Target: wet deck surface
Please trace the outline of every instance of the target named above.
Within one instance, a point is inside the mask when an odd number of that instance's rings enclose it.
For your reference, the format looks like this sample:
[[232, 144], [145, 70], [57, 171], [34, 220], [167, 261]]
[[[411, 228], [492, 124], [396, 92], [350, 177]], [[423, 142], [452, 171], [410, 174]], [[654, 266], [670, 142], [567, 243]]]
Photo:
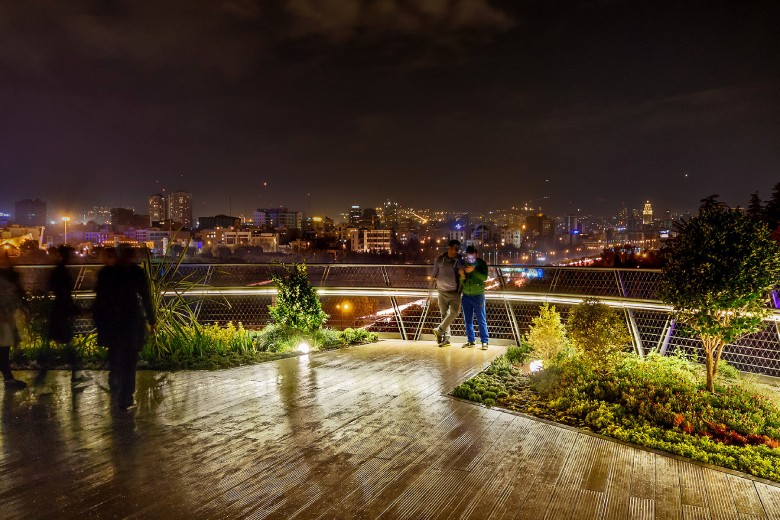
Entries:
[[[446, 392], [482, 368], [503, 349], [492, 347], [490, 351], [434, 348], [431, 344], [384, 341], [378, 344], [217, 372], [139, 373], [138, 410], [128, 415], [110, 414], [105, 372], [93, 372], [94, 383], [73, 393], [66, 372], [53, 372], [26, 391], [3, 393], [0, 466], [0, 519], [17, 518], [453, 518], [780, 519], [780, 488], [446, 397]], [[31, 383], [36, 373], [18, 372], [19, 376]]]

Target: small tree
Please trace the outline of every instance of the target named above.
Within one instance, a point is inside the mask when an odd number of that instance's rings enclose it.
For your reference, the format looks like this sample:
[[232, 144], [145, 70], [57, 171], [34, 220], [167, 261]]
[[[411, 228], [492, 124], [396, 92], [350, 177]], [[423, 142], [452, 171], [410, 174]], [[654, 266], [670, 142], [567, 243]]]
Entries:
[[306, 265], [302, 263], [289, 266], [283, 266], [285, 274], [281, 276], [274, 273], [272, 277], [278, 289], [276, 305], [269, 306], [270, 313], [275, 322], [281, 326], [309, 333], [321, 328], [329, 316], [323, 310], [318, 296], [307, 277]]
[[613, 309], [595, 299], [587, 299], [572, 309], [566, 327], [567, 333], [574, 347], [588, 358], [600, 365], [607, 362], [617, 353], [626, 350], [630, 345], [632, 340], [627, 328], [625, 320]]
[[555, 307], [545, 303], [540, 308], [540, 315], [532, 319], [532, 324], [529, 331], [525, 336], [526, 341], [533, 351], [542, 361], [546, 362], [555, 358], [565, 349], [567, 344], [566, 329]]
[[660, 295], [663, 301], [673, 306], [676, 320], [687, 325], [701, 338], [705, 355], [708, 391], [714, 391], [714, 381], [724, 345], [737, 340], [740, 336], [760, 330], [763, 318], [770, 312], [768, 306], [768, 292], [780, 279], [780, 248], [770, 237], [770, 233], [765, 224], [753, 220], [739, 208], [733, 209], [716, 200], [716, 195], [703, 200], [696, 217], [677, 223], [678, 236], [667, 243], [664, 254], [667, 259], [660, 287]]

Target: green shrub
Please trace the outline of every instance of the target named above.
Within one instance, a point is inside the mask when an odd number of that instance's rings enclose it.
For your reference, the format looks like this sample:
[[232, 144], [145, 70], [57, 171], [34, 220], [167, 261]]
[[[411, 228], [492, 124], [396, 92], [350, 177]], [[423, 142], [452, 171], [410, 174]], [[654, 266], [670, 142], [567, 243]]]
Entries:
[[265, 352], [286, 352], [295, 349], [300, 342], [302, 336], [300, 332], [289, 327], [278, 324], [270, 324], [263, 329], [257, 337], [256, 344], [258, 350]]
[[625, 321], [615, 310], [595, 299], [587, 299], [572, 309], [566, 327], [569, 338], [576, 349], [591, 360], [601, 365], [609, 363], [614, 355], [627, 349], [631, 344], [632, 340], [627, 328]]
[[274, 273], [272, 276], [278, 290], [276, 298], [276, 304], [269, 307], [270, 314], [276, 324], [290, 329], [296, 329], [305, 333], [311, 332], [322, 327], [329, 316], [323, 311], [318, 295], [308, 280], [305, 264], [294, 264], [289, 267], [283, 266], [285, 274], [281, 276]]
[[545, 362], [552, 360], [559, 356], [566, 348], [568, 344], [568, 340], [566, 334], [566, 328], [561, 321], [561, 317], [555, 307], [545, 303], [540, 308], [539, 316], [533, 318], [529, 332], [525, 336], [525, 340], [533, 352], [536, 357]]
[[508, 361], [513, 364], [520, 365], [526, 363], [530, 355], [531, 349], [527, 342], [521, 342], [520, 346], [509, 346], [506, 351], [505, 355]]

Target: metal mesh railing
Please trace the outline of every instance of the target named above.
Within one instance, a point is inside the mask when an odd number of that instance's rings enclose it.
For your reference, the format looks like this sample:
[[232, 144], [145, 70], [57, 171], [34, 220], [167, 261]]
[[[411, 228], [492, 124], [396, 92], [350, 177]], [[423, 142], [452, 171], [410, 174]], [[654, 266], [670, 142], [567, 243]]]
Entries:
[[[638, 349], [644, 352], [654, 350], [670, 353], [682, 350], [701, 359], [701, 343], [682, 327], [672, 322], [669, 309], [656, 299], [661, 274], [659, 270], [505, 266], [490, 266], [487, 285], [487, 317], [491, 338], [517, 342], [526, 333], [541, 304], [546, 301], [554, 303], [565, 321], [572, 306], [586, 297], [595, 297], [622, 309]], [[330, 316], [328, 323], [332, 328], [361, 327], [407, 339], [429, 339], [432, 328], [441, 320], [430, 275], [431, 266], [421, 265], [309, 264], [307, 268], [309, 281], [318, 289], [324, 309]], [[179, 267], [177, 278], [199, 285], [198, 295], [192, 296], [202, 322], [242, 322], [246, 327], [261, 328], [270, 322], [268, 307], [273, 303], [274, 291], [272, 273], [282, 273], [283, 267], [277, 264], [187, 264]], [[725, 348], [723, 358], [741, 370], [780, 377], [780, 331], [776, 313], [760, 332], [746, 336]], [[82, 333], [92, 329], [90, 311], [91, 301], [100, 265], [71, 266], [81, 312], [77, 325]], [[51, 267], [46, 266], [18, 267], [25, 289], [35, 293], [44, 293]], [[461, 316], [452, 325], [453, 336], [465, 336], [465, 326]]]

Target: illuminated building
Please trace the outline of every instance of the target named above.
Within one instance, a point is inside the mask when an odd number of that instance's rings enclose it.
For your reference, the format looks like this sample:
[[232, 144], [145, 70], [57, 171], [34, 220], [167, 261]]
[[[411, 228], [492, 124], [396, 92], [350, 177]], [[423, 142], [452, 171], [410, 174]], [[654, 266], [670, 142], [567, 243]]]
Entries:
[[181, 224], [184, 228], [191, 228], [193, 223], [192, 204], [192, 193], [188, 192], [179, 191], [171, 193], [168, 197], [168, 219]]
[[348, 222], [350, 226], [356, 227], [360, 226], [362, 215], [362, 213], [359, 205], [354, 205], [350, 207], [349, 216], [349, 220]]
[[148, 203], [148, 210], [150, 222], [149, 224], [153, 226], [158, 223], [168, 219], [166, 197], [160, 194], [149, 196]]
[[642, 223], [645, 225], [652, 224], [653, 220], [653, 212], [652, 207], [650, 201], [646, 201], [643, 211], [642, 216]]

